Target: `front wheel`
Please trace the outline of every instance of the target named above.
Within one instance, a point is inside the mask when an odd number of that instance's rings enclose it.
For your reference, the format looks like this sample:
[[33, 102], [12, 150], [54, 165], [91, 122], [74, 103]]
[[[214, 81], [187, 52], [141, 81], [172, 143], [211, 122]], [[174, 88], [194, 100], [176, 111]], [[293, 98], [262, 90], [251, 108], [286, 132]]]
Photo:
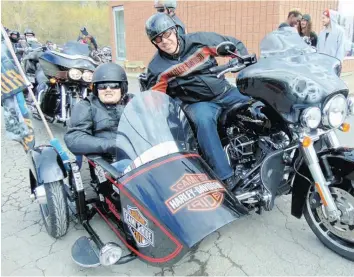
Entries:
[[40, 208], [43, 220], [48, 234], [54, 238], [58, 238], [64, 236], [68, 230], [69, 224], [69, 213], [67, 199], [64, 189], [64, 185], [62, 181], [58, 181], [45, 184], [44, 185], [46, 196], [47, 204], [40, 204]]
[[341, 213], [341, 219], [331, 223], [328, 219], [325, 208], [322, 204], [318, 206], [311, 205], [312, 197], [315, 188], [311, 185], [306, 198], [306, 203], [304, 207], [304, 215], [307, 222], [312, 230], [322, 243], [328, 248], [343, 257], [354, 262], [354, 188], [351, 188], [347, 191], [342, 188], [336, 187], [332, 187], [331, 190], [332, 196], [337, 206]]

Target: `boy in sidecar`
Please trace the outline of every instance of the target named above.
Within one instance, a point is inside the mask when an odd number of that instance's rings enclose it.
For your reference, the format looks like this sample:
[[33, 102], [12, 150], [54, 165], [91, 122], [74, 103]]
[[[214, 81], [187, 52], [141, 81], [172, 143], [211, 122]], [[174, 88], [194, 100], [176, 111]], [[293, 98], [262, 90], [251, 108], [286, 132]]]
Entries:
[[[128, 83], [127, 76], [123, 68], [117, 64], [113, 63], [105, 63], [96, 68], [92, 78], [93, 88], [93, 93], [75, 105], [73, 109], [69, 124], [68, 130], [64, 137], [65, 142], [69, 150], [76, 155], [80, 155], [99, 154], [109, 161], [113, 161], [113, 158], [121, 159], [117, 153], [116, 139], [118, 124], [121, 116], [129, 98], [128, 93]], [[119, 172], [123, 172], [126, 167], [130, 164], [130, 160], [123, 159], [112, 164]]]

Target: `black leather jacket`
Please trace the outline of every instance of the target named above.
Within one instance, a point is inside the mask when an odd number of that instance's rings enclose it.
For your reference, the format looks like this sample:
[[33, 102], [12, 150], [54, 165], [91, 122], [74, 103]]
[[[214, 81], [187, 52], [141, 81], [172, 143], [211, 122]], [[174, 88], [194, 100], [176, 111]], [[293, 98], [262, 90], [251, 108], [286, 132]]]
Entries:
[[65, 142], [69, 150], [76, 155], [101, 154], [109, 154], [116, 157], [116, 138], [118, 125], [119, 121], [129, 97], [125, 97], [125, 100], [121, 104], [111, 105], [106, 105], [99, 101], [98, 97], [92, 94], [75, 105], [73, 109], [69, 124], [68, 130], [64, 137]]
[[198, 32], [179, 36], [180, 40], [180, 47], [179, 54], [174, 56], [169, 55], [159, 50], [155, 55], [148, 66], [146, 85], [147, 89], [155, 90], [166, 93], [173, 97], [177, 97], [185, 103], [193, 103], [203, 101], [208, 101], [225, 92], [232, 88], [228, 81], [224, 78], [217, 78], [217, 74], [211, 73], [209, 69], [218, 65], [215, 58], [217, 55], [216, 50], [216, 46], [222, 42], [227, 41], [233, 42], [236, 46], [238, 53], [244, 55], [249, 53], [242, 42], [233, 37], [225, 36], [212, 32]]

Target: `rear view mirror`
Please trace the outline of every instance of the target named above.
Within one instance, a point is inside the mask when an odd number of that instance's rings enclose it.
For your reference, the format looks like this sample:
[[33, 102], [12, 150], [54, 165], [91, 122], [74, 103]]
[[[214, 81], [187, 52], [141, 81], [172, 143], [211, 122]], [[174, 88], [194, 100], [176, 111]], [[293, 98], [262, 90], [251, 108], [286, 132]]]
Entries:
[[230, 52], [234, 53], [236, 50], [236, 46], [231, 42], [223, 42], [219, 44], [216, 49], [218, 55], [221, 56], [229, 56], [231, 54]]

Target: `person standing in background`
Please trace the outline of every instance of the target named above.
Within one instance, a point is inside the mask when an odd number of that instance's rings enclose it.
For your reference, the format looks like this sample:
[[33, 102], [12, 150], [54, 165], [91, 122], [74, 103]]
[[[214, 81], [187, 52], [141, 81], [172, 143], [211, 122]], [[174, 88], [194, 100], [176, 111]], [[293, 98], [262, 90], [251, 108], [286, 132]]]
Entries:
[[322, 21], [324, 28], [320, 33], [318, 37], [317, 49], [319, 53], [323, 53], [334, 57], [338, 59], [342, 62], [345, 56], [345, 40], [344, 29], [339, 25], [338, 21], [339, 15], [337, 11], [326, 9], [322, 15]]
[[180, 35], [182, 34], [186, 34], [187, 33], [186, 30], [185, 25], [176, 14], [177, 2], [176, 0], [155, 0], [154, 3], [154, 7], [157, 11], [158, 12], [162, 12], [168, 14], [172, 19], [175, 23], [177, 27], [177, 30]]
[[292, 27], [297, 28], [297, 26], [300, 22], [302, 19], [302, 15], [299, 11], [295, 10], [293, 10], [288, 13], [288, 17], [286, 21], [280, 24], [278, 28], [287, 27]]
[[312, 30], [312, 25], [311, 16], [308, 14], [304, 14], [300, 23], [299, 28], [299, 32], [300, 36], [304, 38], [305, 41], [308, 40], [308, 42], [311, 46], [316, 47], [318, 38], [316, 33]]

